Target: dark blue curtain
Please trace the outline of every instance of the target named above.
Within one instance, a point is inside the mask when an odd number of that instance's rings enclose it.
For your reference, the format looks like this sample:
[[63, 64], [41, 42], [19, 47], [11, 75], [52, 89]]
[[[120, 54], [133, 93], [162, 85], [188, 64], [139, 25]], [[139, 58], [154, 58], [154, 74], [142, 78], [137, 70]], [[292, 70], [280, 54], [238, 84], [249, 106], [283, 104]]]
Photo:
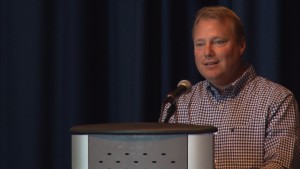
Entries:
[[243, 0], [128, 0], [0, 0], [0, 131], [1, 135], [0, 144], [0, 169], [64, 169], [71, 168], [71, 134], [69, 130], [72, 126], [86, 124], [120, 122], [154, 122], [158, 120], [161, 101], [168, 92], [175, 88], [178, 82], [183, 79], [189, 79], [193, 84], [202, 79], [194, 64], [191, 30], [195, 12], [201, 7], [211, 5], [224, 5], [234, 10], [241, 18], [247, 33], [247, 51], [244, 59], [252, 62], [258, 74], [284, 85], [294, 92], [297, 98], [300, 98], [300, 81], [298, 77], [300, 58], [298, 54], [298, 41], [300, 37], [299, 2], [295, 0], [290, 1], [268, 0], [261, 1]]

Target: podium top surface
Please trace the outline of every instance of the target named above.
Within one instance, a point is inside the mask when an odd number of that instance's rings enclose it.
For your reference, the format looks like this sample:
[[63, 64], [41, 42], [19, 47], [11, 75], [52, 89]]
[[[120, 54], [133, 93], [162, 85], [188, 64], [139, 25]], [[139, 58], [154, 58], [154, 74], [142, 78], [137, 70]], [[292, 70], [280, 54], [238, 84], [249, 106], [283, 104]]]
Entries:
[[217, 128], [212, 126], [204, 126], [187, 124], [169, 123], [106, 123], [102, 124], [97, 124], [83, 125], [75, 126], [70, 129], [73, 134], [199, 134], [212, 133], [217, 132]]

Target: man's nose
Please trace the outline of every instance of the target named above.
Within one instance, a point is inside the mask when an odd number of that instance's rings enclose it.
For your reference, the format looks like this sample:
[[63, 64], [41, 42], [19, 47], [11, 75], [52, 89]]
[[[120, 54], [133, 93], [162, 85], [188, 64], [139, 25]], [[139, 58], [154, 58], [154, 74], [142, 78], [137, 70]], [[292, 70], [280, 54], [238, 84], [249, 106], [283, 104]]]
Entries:
[[212, 57], [214, 52], [213, 51], [212, 44], [211, 43], [207, 43], [205, 46], [204, 51], [204, 56], [207, 57]]

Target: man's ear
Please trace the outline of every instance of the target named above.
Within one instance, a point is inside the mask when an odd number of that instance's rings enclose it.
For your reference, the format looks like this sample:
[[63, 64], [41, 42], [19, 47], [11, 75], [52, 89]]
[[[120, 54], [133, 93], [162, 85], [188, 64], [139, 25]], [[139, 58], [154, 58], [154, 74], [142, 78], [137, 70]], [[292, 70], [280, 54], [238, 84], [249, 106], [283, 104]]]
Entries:
[[244, 41], [240, 43], [240, 55], [243, 55], [245, 51], [246, 47], [246, 42]]

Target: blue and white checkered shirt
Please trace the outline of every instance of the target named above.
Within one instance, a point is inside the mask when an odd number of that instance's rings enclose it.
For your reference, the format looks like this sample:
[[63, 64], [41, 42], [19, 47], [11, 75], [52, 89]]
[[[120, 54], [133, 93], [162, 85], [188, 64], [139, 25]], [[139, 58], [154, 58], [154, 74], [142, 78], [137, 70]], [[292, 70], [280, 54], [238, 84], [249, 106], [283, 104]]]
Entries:
[[[193, 86], [190, 93], [179, 98], [177, 102], [177, 110], [173, 116], [169, 120], [170, 123], [179, 123], [203, 125], [213, 125], [219, 129], [215, 136], [215, 150], [214, 154], [215, 162], [215, 168], [252, 168], [268, 168], [272, 169], [283, 168], [287, 168], [300, 169], [300, 154], [299, 137], [300, 133], [299, 120], [299, 113], [298, 106], [293, 94], [289, 90], [282, 86], [256, 75], [252, 66], [250, 66], [241, 77], [225, 88], [222, 94], [207, 81], [202, 81]], [[167, 105], [165, 111], [169, 105]]]

